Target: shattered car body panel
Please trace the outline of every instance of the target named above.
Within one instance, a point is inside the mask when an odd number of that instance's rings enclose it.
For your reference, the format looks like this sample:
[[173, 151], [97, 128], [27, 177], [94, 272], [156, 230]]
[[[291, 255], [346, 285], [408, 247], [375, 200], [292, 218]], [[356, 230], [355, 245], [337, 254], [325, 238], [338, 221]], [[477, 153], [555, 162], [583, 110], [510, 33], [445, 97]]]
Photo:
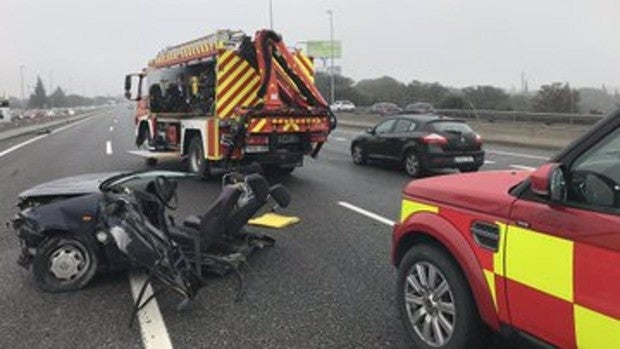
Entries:
[[245, 224], [272, 200], [281, 207], [286, 207], [290, 201], [289, 193], [280, 185], [269, 186], [265, 178], [256, 174], [245, 175], [233, 174], [224, 176], [222, 193], [203, 214], [188, 217], [178, 226], [169, 218], [168, 211], [176, 209], [178, 201], [176, 193], [178, 179], [197, 177], [187, 173], [164, 171], [94, 174], [66, 178], [42, 184], [25, 191], [19, 197], [21, 210], [12, 221], [12, 228], [20, 239], [22, 250], [18, 263], [28, 269], [31, 265], [38, 284], [45, 290], [56, 292], [75, 290], [83, 287], [97, 271], [118, 269], [133, 265], [145, 268], [149, 271], [149, 280], [155, 280], [180, 294], [186, 299], [191, 299], [204, 284], [203, 273], [225, 274], [233, 272], [242, 280], [237, 269], [253, 251], [273, 245], [275, 240], [267, 236], [246, 231]]

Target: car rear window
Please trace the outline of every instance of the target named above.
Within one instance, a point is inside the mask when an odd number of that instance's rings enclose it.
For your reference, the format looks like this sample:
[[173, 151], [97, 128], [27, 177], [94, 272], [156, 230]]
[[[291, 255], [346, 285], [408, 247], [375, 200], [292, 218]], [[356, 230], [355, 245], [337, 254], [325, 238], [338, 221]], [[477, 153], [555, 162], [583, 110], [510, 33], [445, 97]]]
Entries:
[[464, 122], [454, 121], [435, 121], [437, 122], [432, 122], [428, 124], [428, 130], [433, 132], [437, 132], [442, 133], [440, 132], [462, 133], [462, 134], [469, 133], [474, 133], [470, 126]]

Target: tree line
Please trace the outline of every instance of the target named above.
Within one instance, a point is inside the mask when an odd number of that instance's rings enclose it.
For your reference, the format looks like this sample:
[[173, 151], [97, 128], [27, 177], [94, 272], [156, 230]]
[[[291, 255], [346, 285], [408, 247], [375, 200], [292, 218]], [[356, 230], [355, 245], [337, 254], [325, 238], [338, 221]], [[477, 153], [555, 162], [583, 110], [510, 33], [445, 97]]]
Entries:
[[[334, 80], [335, 95], [337, 100], [349, 100], [358, 106], [367, 106], [380, 102], [391, 102], [403, 107], [410, 103], [419, 102], [425, 102], [433, 104], [437, 109], [473, 109], [507, 111], [556, 112], [570, 113], [583, 112], [604, 112], [620, 106], [620, 98], [617, 93], [611, 95], [604, 89], [574, 89], [567, 83], [555, 82], [541, 86], [538, 90], [532, 93], [520, 93], [510, 94], [500, 88], [488, 85], [472, 86], [461, 88], [456, 88], [445, 86], [437, 82], [432, 83], [415, 80], [407, 84], [388, 76], [372, 79], [364, 79], [357, 82], [347, 76], [335, 75]], [[324, 96], [329, 96], [329, 75], [318, 72], [314, 78], [317, 86]]]
[[[115, 98], [99, 96], [91, 98], [75, 94], [66, 94], [64, 90], [60, 87], [57, 87], [52, 93], [48, 95], [41, 78], [37, 76], [37, 81], [33, 92], [29, 97], [27, 101], [27, 106], [30, 108], [36, 108], [40, 109], [47, 108], [55, 108], [74, 107], [98, 105], [105, 104], [116, 100]], [[11, 101], [11, 105], [21, 105], [21, 101], [15, 99]]]

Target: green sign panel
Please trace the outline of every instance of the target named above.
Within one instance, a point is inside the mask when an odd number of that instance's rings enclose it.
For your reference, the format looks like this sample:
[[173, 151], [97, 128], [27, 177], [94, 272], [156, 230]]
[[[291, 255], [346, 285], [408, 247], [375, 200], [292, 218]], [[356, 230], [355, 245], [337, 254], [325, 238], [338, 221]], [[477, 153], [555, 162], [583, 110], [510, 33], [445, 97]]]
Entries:
[[[331, 43], [328, 39], [327, 41], [307, 41], [307, 54], [316, 58], [331, 58]], [[334, 40], [333, 43], [333, 58], [341, 58], [341, 42]]]

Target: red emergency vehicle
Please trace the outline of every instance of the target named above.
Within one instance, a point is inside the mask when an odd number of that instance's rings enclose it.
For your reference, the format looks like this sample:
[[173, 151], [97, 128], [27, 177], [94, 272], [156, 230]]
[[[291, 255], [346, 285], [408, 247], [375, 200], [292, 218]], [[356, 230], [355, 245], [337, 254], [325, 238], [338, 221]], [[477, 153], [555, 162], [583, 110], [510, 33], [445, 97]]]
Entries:
[[207, 175], [227, 170], [236, 165], [257, 162], [270, 170], [287, 174], [303, 163], [304, 155], [316, 156], [336, 122], [326, 102], [313, 83], [313, 60], [298, 50], [289, 50], [277, 33], [267, 30], [258, 31], [253, 38], [240, 31], [220, 30], [213, 34], [165, 49], [154, 58], [141, 73], [127, 75], [125, 81], [125, 94], [128, 99], [138, 102], [136, 118], [136, 145], [140, 148], [132, 153], [147, 158], [150, 163], [163, 159], [187, 159], [189, 171]]
[[490, 328], [528, 341], [526, 347], [537, 345], [567, 348], [620, 348], [620, 111], [603, 120], [580, 139], [535, 171], [498, 171], [438, 177], [413, 181], [406, 186], [402, 202], [401, 221], [394, 226], [393, 243], [393, 263], [398, 267], [397, 300], [405, 327], [417, 348], [454, 348], [477, 347], [488, 338], [485, 329]]

